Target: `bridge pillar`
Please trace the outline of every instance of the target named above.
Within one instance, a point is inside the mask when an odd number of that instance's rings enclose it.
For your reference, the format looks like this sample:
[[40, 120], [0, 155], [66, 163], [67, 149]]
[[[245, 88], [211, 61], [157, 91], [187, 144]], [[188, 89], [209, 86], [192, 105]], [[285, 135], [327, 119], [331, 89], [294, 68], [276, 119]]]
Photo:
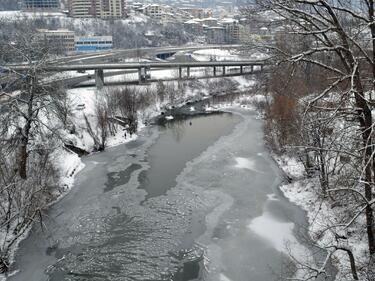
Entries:
[[240, 66], [240, 74], [243, 74], [243, 66]]
[[142, 67], [138, 68], [138, 83], [141, 84], [142, 82], [142, 68], [140, 68]]
[[179, 67], [179, 79], [182, 79], [182, 67]]
[[213, 75], [216, 76], [216, 67], [214, 65], [213, 70]]
[[144, 66], [143, 68], [141, 65], [138, 69], [138, 80], [139, 84], [147, 82], [147, 80], [151, 78], [150, 72], [151, 74], [151, 70], [150, 66]]
[[187, 67], [187, 77], [190, 77], [190, 67]]
[[223, 66], [222, 70], [222, 74], [224, 77], [226, 73], [226, 69], [225, 66]]
[[252, 64], [250, 68], [251, 69], [251, 73], [255, 72], [254, 71], [254, 66]]
[[103, 69], [95, 69], [95, 83], [97, 88], [99, 89], [103, 88], [104, 84], [104, 73]]
[[145, 81], [148, 81], [146, 80], [151, 78], [151, 68], [150, 66], [146, 66], [144, 69], [145, 77]]

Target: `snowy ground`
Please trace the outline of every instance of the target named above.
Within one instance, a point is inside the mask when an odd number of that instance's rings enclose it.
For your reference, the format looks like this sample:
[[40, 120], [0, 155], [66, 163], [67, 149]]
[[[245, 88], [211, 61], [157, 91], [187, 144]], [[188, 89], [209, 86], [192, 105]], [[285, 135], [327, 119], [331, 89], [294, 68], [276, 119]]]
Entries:
[[241, 60], [242, 58], [237, 54], [233, 51], [228, 50], [216, 49], [206, 49], [204, 50], [198, 50], [193, 52], [191, 56], [192, 56], [192, 58], [198, 61], [208, 61], [213, 60], [218, 61], [237, 60]]
[[205, 50], [200, 50], [194, 51], [191, 55], [192, 58], [198, 61], [213, 61], [211, 60], [218, 61], [233, 61], [254, 59], [264, 59], [268, 57], [267, 55], [263, 53], [257, 52], [254, 53], [249, 56], [245, 56], [241, 55], [238, 51], [234, 50], [222, 49], [203, 49]]
[[22, 18], [31, 18], [50, 17], [59, 17], [64, 18], [68, 17], [63, 13], [59, 12], [34, 12], [16, 11], [0, 11], [0, 19], [14, 20]]
[[[318, 245], [324, 249], [332, 245], [337, 245], [337, 238], [330, 231], [321, 236], [321, 232], [332, 224], [345, 210], [339, 206], [334, 208], [327, 201], [323, 201], [318, 197], [319, 180], [315, 178], [311, 178], [307, 179], [304, 170], [302, 163], [295, 159], [284, 155], [285, 156], [274, 156], [277, 162], [282, 169], [289, 177], [293, 179], [292, 183], [283, 185], [280, 188], [281, 190], [289, 200], [302, 208], [307, 212], [309, 223], [309, 235], [316, 240]], [[351, 249], [355, 257], [357, 264], [364, 264], [367, 262], [362, 258], [367, 256], [367, 239], [364, 233], [360, 232], [357, 227], [350, 227], [341, 235], [346, 235], [350, 232], [350, 239], [347, 239], [342, 245]], [[353, 280], [351, 275], [349, 261], [347, 254], [341, 251], [336, 251], [333, 256], [332, 262], [338, 270], [336, 281], [346, 281]], [[359, 224], [365, 225], [364, 216], [357, 219]], [[368, 279], [362, 276], [364, 281]]]

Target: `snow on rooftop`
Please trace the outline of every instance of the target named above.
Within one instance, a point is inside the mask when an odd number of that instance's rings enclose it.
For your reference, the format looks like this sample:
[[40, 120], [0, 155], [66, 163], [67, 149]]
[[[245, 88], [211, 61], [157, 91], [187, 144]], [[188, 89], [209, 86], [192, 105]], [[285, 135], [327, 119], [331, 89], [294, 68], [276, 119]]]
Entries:
[[224, 27], [220, 26], [212, 26], [214, 27], [208, 26], [208, 29], [224, 29]]
[[47, 29], [39, 29], [36, 31], [46, 33], [73, 33], [75, 32], [67, 29], [57, 29], [53, 30]]
[[235, 19], [231, 18], [224, 18], [219, 21], [222, 23], [234, 23], [239, 22]]
[[218, 19], [213, 17], [209, 17], [201, 19], [204, 21], [209, 21], [207, 20], [214, 21], [218, 21]]
[[185, 24], [199, 24], [199, 22], [198, 22], [194, 19], [192, 19], [187, 21], [186, 20]]

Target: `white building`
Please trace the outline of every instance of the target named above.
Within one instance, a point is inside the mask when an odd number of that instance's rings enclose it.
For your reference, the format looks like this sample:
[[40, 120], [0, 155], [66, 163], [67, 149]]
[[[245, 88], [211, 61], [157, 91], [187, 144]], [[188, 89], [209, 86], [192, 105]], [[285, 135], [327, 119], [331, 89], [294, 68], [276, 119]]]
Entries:
[[94, 52], [98, 51], [109, 50], [113, 48], [113, 43], [112, 36], [89, 36], [85, 37], [76, 37], [75, 40], [75, 47], [76, 51], [81, 52]]
[[75, 50], [75, 36], [74, 32], [66, 29], [49, 30], [47, 29], [39, 29], [37, 30], [40, 36], [40, 39], [42, 43], [47, 45], [53, 50], [57, 52], [63, 52], [63, 53], [76, 51]]

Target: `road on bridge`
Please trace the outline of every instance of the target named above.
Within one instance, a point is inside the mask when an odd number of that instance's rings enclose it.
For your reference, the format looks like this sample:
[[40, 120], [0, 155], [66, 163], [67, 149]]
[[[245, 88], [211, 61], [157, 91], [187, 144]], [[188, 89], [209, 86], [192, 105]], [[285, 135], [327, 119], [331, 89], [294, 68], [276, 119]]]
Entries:
[[134, 48], [132, 49], [114, 49], [114, 50], [97, 53], [91, 53], [77, 54], [68, 56], [50, 61], [50, 63], [57, 64], [64, 64], [81, 62], [90, 63], [95, 63], [109, 61], [114, 61], [127, 58], [147, 57], [154, 57], [158, 54], [169, 53], [174, 53], [182, 51], [192, 51], [204, 49], [233, 49], [240, 48], [242, 45], [202, 45], [198, 46], [185, 46], [163, 47]]

